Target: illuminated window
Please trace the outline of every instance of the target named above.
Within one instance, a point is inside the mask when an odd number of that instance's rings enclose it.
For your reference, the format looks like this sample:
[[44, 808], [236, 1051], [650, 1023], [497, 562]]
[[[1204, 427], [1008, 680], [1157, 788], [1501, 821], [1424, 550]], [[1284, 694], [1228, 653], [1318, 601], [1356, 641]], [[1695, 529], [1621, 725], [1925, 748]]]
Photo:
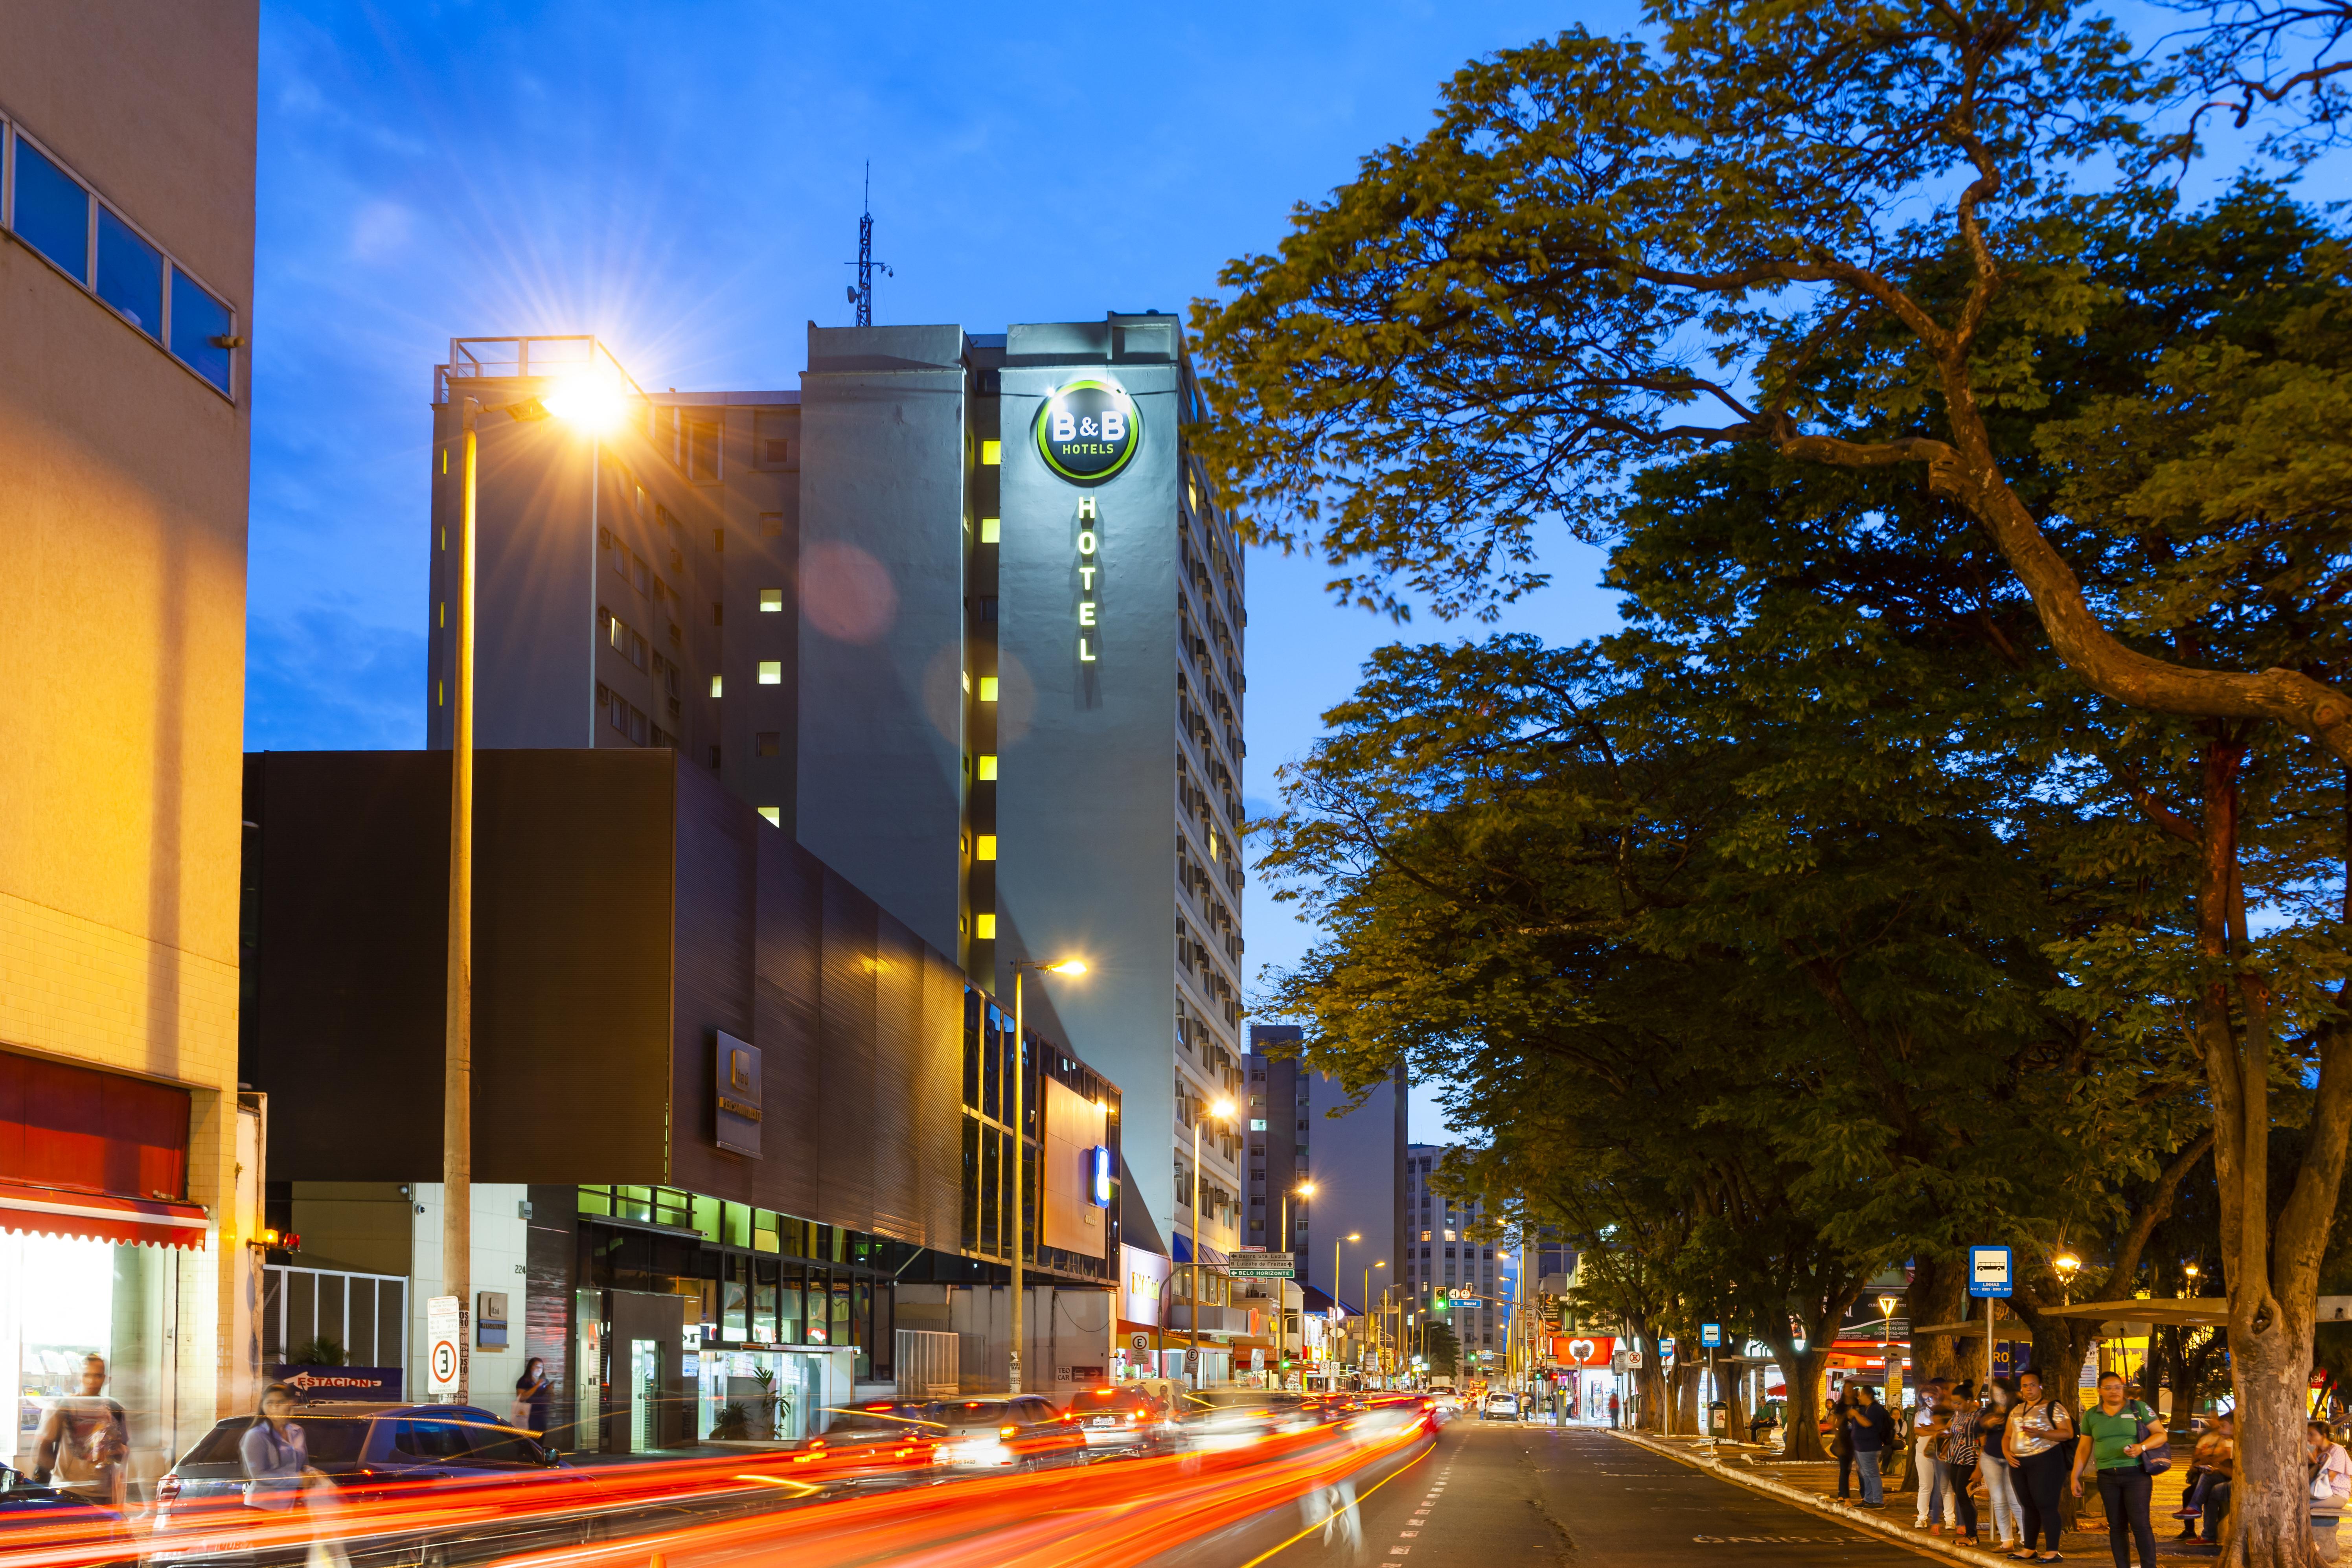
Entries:
[[994, 861], [997, 858], [997, 837], [992, 835], [982, 835], [977, 837], [976, 858], [982, 861]]
[[780, 660], [764, 660], [758, 664], [758, 683], [764, 685], [780, 685], [782, 679]]
[[998, 518], [983, 518], [981, 521], [980, 542], [992, 544], [1000, 542], [1001, 535], [1001, 523]]
[[762, 613], [780, 613], [783, 606], [782, 589], [771, 587], [760, 589], [760, 608]]
[[763, 805], [756, 808], [760, 816], [766, 819], [772, 826], [781, 826], [781, 807], [773, 805]]
[[996, 916], [992, 912], [982, 912], [975, 916], [975, 933], [978, 940], [993, 940], [995, 936]]
[[709, 685], [709, 694], [711, 698], [717, 699], [722, 696], [722, 677], [715, 674], [710, 677]]
[[780, 752], [781, 731], [760, 731], [755, 735], [755, 752], [757, 755], [768, 757], [779, 756]]
[[998, 758], [992, 754], [984, 754], [978, 758], [978, 779], [982, 782], [992, 782], [998, 778]]
[[981, 459], [982, 466], [1000, 466], [1002, 459], [1002, 444], [1000, 440], [989, 439], [982, 441]]
[[994, 702], [998, 700], [999, 684], [998, 677], [982, 677], [980, 682], [980, 700], [983, 702]]

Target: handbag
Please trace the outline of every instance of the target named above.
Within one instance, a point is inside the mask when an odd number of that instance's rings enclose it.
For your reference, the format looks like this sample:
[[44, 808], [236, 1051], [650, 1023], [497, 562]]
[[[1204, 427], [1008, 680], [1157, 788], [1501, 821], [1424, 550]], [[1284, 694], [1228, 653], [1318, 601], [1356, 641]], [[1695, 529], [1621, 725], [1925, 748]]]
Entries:
[[[2168, 1449], [2150, 1451], [2145, 1449], [2138, 1457], [2138, 1465], [2143, 1471], [2151, 1476], [2164, 1473], [2171, 1468], [2172, 1460]], [[2151, 1424], [2144, 1405], [2135, 1400], [2134, 1406], [2137, 1423], [2135, 1442], [2145, 1444]]]

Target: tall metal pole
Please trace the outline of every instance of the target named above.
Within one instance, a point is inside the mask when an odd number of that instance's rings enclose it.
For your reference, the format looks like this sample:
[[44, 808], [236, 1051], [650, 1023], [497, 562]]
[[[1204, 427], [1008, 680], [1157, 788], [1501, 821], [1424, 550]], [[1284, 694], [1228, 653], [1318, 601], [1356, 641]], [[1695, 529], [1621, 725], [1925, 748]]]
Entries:
[[457, 536], [445, 575], [451, 624], [448, 695], [452, 713], [449, 863], [447, 890], [444, 1087], [442, 1260], [444, 1292], [457, 1299], [461, 1316], [456, 1403], [469, 1404], [470, 1352], [464, 1326], [470, 1292], [471, 1057], [470, 1048], [472, 872], [474, 577], [476, 549], [478, 404], [469, 396], [460, 400], [462, 493]]
[[[1274, 1387], [1284, 1387], [1283, 1365], [1284, 1326], [1286, 1316], [1288, 1282], [1278, 1278], [1275, 1281], [1277, 1292], [1277, 1310], [1276, 1314], [1276, 1357]], [[1282, 1237], [1286, 1253], [1290, 1246], [1288, 1203], [1291, 1192], [1286, 1187], [1282, 1200]]]
[[1199, 1342], [1200, 1277], [1202, 1264], [1199, 1237], [1199, 1212], [1202, 1184], [1199, 1170], [1202, 1124], [1205, 1112], [1196, 1110], [1193, 1125], [1192, 1157], [1191, 1171], [1191, 1252], [1190, 1271], [1187, 1278], [1190, 1300], [1188, 1362], [1193, 1388], [1197, 1391], [1202, 1387], [1198, 1354]]
[[[1025, 1073], [1024, 1068], [1025, 1036], [1023, 963], [1016, 962], [1013, 968], [1015, 992], [1012, 1122], [1014, 1142], [1013, 1203], [1011, 1274], [1011, 1340], [1009, 1371], [1009, 1393], [1022, 1394], [1022, 1358], [1024, 1326], [1024, 1248], [1026, 1210], [1024, 1187], [1027, 1152], [1024, 1114]], [[867, 324], [867, 306], [860, 304], [860, 325]], [[861, 227], [862, 236], [870, 230], [870, 216]]]

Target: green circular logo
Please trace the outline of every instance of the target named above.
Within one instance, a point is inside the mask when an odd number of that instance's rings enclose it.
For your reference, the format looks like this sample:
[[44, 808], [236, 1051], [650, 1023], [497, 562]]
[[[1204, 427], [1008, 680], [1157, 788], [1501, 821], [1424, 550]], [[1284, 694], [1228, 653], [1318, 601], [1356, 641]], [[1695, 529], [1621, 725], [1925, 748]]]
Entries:
[[1108, 382], [1088, 379], [1073, 382], [1049, 395], [1041, 405], [1035, 421], [1035, 439], [1040, 455], [1050, 468], [1072, 483], [1089, 485], [1106, 481], [1125, 468], [1139, 445], [1140, 428], [1135, 403], [1124, 390]]

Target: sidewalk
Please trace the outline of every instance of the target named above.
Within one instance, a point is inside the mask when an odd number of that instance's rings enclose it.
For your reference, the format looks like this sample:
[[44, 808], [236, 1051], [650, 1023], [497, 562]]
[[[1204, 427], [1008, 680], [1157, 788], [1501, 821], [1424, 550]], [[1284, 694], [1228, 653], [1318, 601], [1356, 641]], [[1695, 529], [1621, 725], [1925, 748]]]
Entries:
[[[1979, 1564], [2006, 1563], [2010, 1559], [1991, 1550], [1967, 1550], [1953, 1545], [1948, 1511], [1946, 1534], [1938, 1538], [1912, 1526], [1917, 1501], [1905, 1477], [1905, 1490], [1895, 1490], [1895, 1478], [1888, 1478], [1887, 1506], [1882, 1510], [1865, 1510], [1835, 1498], [1835, 1462], [1793, 1462], [1777, 1458], [1777, 1451], [1696, 1437], [1662, 1438], [1650, 1434], [1619, 1431], [1616, 1436], [1739, 1484], [1894, 1538], [1955, 1562]], [[2151, 1512], [2160, 1557], [2186, 1562], [2216, 1557], [2216, 1549], [2175, 1540], [2182, 1522], [2169, 1516], [2180, 1505], [2187, 1444], [2175, 1444], [2173, 1468], [2156, 1478]], [[2095, 1492], [2083, 1499], [2083, 1510], [2061, 1544], [2070, 1559], [2079, 1552], [2096, 1561], [2106, 1550], [2106, 1524]], [[1990, 1546], [1994, 1540], [1989, 1509], [1979, 1504], [1979, 1539]]]

